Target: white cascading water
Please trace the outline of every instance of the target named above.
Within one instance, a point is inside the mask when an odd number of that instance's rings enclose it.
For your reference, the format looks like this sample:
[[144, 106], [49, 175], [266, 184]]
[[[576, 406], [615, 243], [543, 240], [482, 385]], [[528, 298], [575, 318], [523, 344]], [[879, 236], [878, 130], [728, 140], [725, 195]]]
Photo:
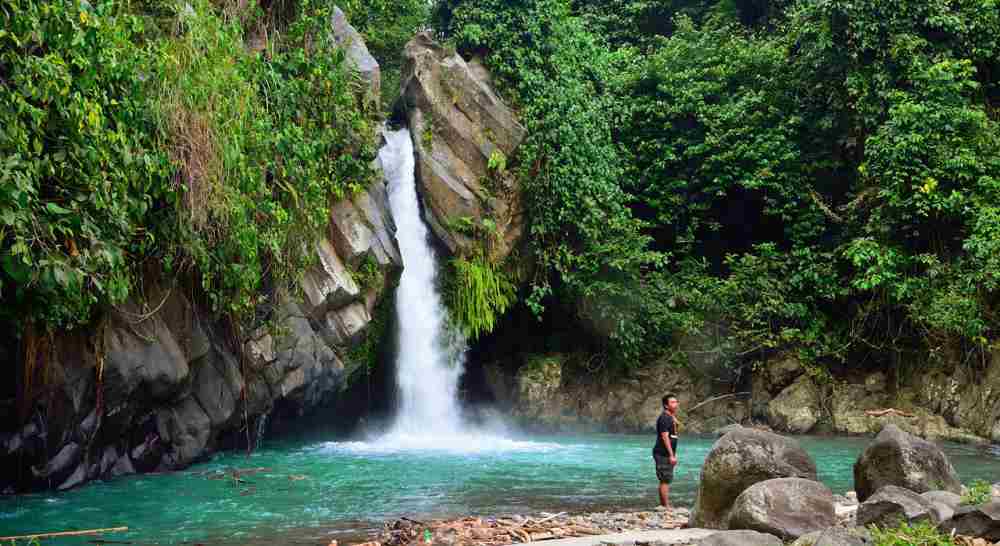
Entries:
[[558, 449], [556, 444], [508, 439], [504, 425], [498, 420], [487, 429], [472, 426], [463, 419], [458, 399], [458, 384], [464, 365], [465, 339], [447, 327], [446, 314], [436, 282], [438, 264], [430, 242], [428, 228], [421, 217], [414, 172], [415, 161], [410, 133], [407, 129], [383, 132], [387, 143], [379, 150], [379, 158], [388, 187], [390, 209], [397, 228], [396, 235], [403, 262], [403, 270], [396, 293], [398, 349], [396, 366], [399, 402], [395, 419], [388, 432], [364, 441], [328, 442], [319, 448], [350, 452], [380, 454], [428, 450], [460, 454], [515, 451], [545, 452]]
[[457, 396], [459, 379], [463, 369], [464, 341], [447, 331], [446, 314], [436, 283], [438, 263], [430, 244], [428, 229], [421, 217], [414, 175], [414, 154], [409, 130], [385, 132], [386, 144], [378, 153], [389, 188], [389, 204], [397, 230], [396, 235], [404, 267], [396, 293], [396, 311], [398, 330], [397, 382], [399, 390], [398, 412], [392, 436], [401, 442], [419, 444], [430, 438], [449, 438], [459, 435], [463, 428]]
[[403, 451], [430, 450], [461, 454], [512, 451], [549, 451], [557, 448], [555, 444], [508, 439], [502, 422], [493, 423], [488, 430], [470, 425], [463, 419], [458, 399], [458, 386], [464, 363], [465, 339], [447, 327], [446, 314], [436, 282], [438, 263], [430, 242], [428, 228], [421, 217], [414, 172], [415, 161], [410, 133], [407, 129], [384, 132], [386, 143], [379, 151], [379, 158], [389, 190], [389, 205], [397, 228], [396, 235], [403, 262], [403, 270], [396, 293], [398, 349], [396, 366], [399, 401], [395, 421], [387, 433], [367, 441], [327, 443], [323, 448], [369, 453], [393, 453]]

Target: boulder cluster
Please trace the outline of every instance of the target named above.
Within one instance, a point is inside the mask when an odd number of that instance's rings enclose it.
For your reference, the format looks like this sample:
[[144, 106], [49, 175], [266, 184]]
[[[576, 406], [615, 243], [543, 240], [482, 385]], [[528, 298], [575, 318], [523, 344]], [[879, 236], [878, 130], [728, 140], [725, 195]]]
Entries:
[[729, 545], [779, 545], [790, 542], [795, 546], [862, 546], [874, 543], [867, 526], [892, 527], [902, 524], [930, 523], [946, 534], [975, 537], [987, 543], [1000, 541], [1000, 497], [993, 497], [991, 502], [972, 506], [963, 505], [963, 488], [949, 459], [937, 445], [912, 435], [891, 424], [885, 427], [859, 457], [854, 466], [855, 498], [838, 498], [817, 479], [815, 462], [795, 440], [766, 431], [739, 427], [730, 428], [715, 444], [704, 462], [696, 503], [688, 526], [721, 530], [699, 541], [702, 546]]

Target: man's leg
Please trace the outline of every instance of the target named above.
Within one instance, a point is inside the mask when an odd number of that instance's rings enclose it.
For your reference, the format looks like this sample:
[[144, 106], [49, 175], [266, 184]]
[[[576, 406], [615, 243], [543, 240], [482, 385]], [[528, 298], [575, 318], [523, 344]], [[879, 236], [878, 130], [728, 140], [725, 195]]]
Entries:
[[670, 507], [669, 500], [669, 483], [659, 482], [659, 491], [660, 505], [664, 507], [668, 508]]

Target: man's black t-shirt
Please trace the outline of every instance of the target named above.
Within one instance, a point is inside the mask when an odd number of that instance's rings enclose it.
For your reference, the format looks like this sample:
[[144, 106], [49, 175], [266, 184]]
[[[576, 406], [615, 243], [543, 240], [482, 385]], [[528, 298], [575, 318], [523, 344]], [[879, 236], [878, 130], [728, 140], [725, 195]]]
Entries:
[[656, 427], [657, 431], [656, 439], [656, 443], [653, 449], [653, 453], [657, 455], [668, 456], [669, 453], [662, 439], [662, 433], [666, 431], [669, 435], [673, 452], [676, 456], [677, 450], [677, 441], [676, 425], [672, 416], [664, 412], [658, 418]]

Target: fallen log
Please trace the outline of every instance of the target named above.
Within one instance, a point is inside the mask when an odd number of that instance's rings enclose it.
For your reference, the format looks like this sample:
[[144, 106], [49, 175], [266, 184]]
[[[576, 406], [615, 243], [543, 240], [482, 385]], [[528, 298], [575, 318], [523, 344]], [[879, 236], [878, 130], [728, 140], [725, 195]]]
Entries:
[[112, 528], [106, 528], [85, 530], [52, 532], [14, 536], [0, 537], [0, 542], [4, 542], [24, 540], [64, 537], [77, 536], [86, 536], [104, 533], [121, 532], [128, 531], [129, 527], [116, 527]]
[[864, 414], [871, 416], [880, 417], [890, 415], [894, 415], [903, 417], [908, 418], [915, 418], [916, 415], [909, 413], [893, 408], [886, 408], [888, 409], [876, 410], [866, 410]]

